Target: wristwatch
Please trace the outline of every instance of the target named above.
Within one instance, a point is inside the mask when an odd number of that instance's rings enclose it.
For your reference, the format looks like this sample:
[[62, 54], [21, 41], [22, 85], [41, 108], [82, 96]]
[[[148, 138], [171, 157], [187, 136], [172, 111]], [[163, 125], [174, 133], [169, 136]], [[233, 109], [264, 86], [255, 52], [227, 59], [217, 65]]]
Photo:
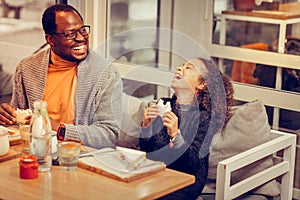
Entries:
[[59, 141], [63, 141], [65, 138], [65, 134], [66, 128], [64, 124], [60, 124], [58, 129], [57, 132], [57, 138]]

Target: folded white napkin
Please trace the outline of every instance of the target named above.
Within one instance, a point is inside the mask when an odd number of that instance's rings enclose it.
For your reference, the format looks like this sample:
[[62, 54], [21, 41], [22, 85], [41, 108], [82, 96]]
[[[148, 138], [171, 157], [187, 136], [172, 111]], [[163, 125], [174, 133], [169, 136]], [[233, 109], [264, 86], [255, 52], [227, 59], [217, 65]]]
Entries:
[[160, 115], [163, 116], [166, 112], [171, 111], [171, 107], [170, 102], [168, 102], [165, 104], [164, 104], [162, 99], [161, 98], [157, 104], [159, 108]]

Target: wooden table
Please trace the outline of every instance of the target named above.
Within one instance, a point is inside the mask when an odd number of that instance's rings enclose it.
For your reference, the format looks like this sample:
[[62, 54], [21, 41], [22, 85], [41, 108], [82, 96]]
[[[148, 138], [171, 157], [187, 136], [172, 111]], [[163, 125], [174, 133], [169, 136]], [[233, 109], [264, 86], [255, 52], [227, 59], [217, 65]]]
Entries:
[[47, 172], [39, 173], [39, 177], [36, 179], [27, 180], [19, 178], [19, 158], [0, 163], [0, 199], [20, 199], [24, 200], [29, 199], [89, 199], [114, 199], [130, 200], [143, 199], [155, 199], [194, 183], [195, 179], [194, 176], [168, 169], [162, 172], [157, 173], [144, 178], [127, 183], [119, 181], [79, 168], [75, 171], [71, 172], [61, 171], [58, 166], [53, 166], [51, 171]]

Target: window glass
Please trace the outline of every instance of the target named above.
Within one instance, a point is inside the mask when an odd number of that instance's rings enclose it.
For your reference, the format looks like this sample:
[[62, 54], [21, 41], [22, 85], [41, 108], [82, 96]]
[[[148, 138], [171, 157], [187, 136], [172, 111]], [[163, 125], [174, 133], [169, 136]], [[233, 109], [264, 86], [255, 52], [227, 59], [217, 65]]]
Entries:
[[[157, 27], [157, 1], [153, 0], [110, 0], [109, 3], [109, 8], [110, 12], [108, 22], [109, 41], [108, 44], [109, 53], [108, 57], [118, 62], [146, 65], [150, 67], [155, 67], [157, 51], [154, 47], [157, 40], [155, 29], [147, 29], [147, 27]], [[134, 96], [141, 98], [146, 98], [156, 93], [156, 86], [154, 85], [141, 82], [124, 79], [124, 91]], [[132, 88], [136, 88], [133, 92]]]
[[[284, 49], [282, 50], [278, 49], [279, 41], [279, 33], [280, 23], [272, 21], [271, 23], [266, 20], [263, 24], [258, 21], [253, 22], [240, 18], [249, 15], [245, 12], [241, 12], [233, 5], [232, 1], [226, 0], [228, 1], [215, 0], [214, 17], [214, 25], [212, 43], [224, 45], [264, 51], [285, 53], [286, 54], [300, 55], [300, 34], [296, 34], [299, 32], [300, 23], [287, 24], [286, 29], [286, 37]], [[276, 70], [278, 66], [270, 66], [259, 63], [252, 63], [239, 60], [220, 60], [216, 59], [222, 69], [235, 81], [267, 87], [275, 88], [276, 74]], [[300, 71], [295, 69], [282, 68], [281, 78], [278, 82], [277, 86], [280, 85], [279, 89], [289, 91], [299, 92], [300, 84]], [[260, 14], [260, 16], [274, 12], [275, 13], [286, 8], [282, 4], [297, 1], [290, 1], [274, 0], [272, 3], [268, 2], [263, 2], [260, 4], [254, 3], [252, 9], [251, 15]], [[222, 13], [231, 16], [225, 18], [224, 24], [225, 28], [221, 30], [221, 23]], [[263, 17], [262, 18], [267, 19], [267, 17]]]
[[[149, 48], [155, 44], [157, 40], [156, 35], [155, 29], [146, 29], [146, 27], [157, 27], [157, 1], [149, 0], [110, 0], [110, 15], [108, 20], [109, 26], [109, 36], [112, 37], [111, 43], [109, 48], [110, 50], [110, 57], [111, 57], [119, 61], [132, 63], [137, 64], [154, 63], [156, 56], [156, 50]], [[133, 31], [139, 28], [145, 28], [145, 30], [141, 32]]]
[[33, 53], [45, 44], [44, 34], [42, 29], [41, 20], [41, 16], [44, 9], [55, 2], [54, 0], [2, 0], [0, 3], [0, 51], [1, 51], [0, 58], [0, 103], [9, 102], [11, 97], [12, 87], [12, 75], [18, 62], [23, 58]]
[[[0, 56], [0, 62], [2, 65], [3, 69], [11, 73], [14, 71], [16, 64], [22, 57], [26, 55], [26, 50], [30, 54], [32, 53], [45, 43], [44, 35], [42, 29], [41, 20], [41, 16], [44, 9], [48, 6], [55, 3], [54, 1], [46, 0], [2, 0], [0, 6], [0, 13], [3, 15], [0, 19], [0, 41], [2, 48], [7, 49]], [[18, 58], [15, 52], [19, 52], [19, 56]]]
[[[233, 1], [229, 0], [225, 1], [221, 0], [215, 0], [214, 3], [212, 43], [228, 47], [235, 47], [275, 53], [271, 57], [276, 57], [277, 53], [283, 54], [300, 55], [300, 20], [297, 22], [289, 21], [286, 26], [278, 20], [276, 21], [274, 17], [266, 17], [267, 14], [277, 13], [279, 15], [283, 12], [292, 13], [297, 11], [291, 11], [298, 8], [289, 7], [287, 10], [288, 3], [300, 2], [296, 0], [274, 0], [270, 2], [265, 1], [260, 4], [256, 1], [253, 6], [251, 12], [242, 12], [238, 10], [237, 5], [233, 5]], [[300, 70], [296, 69], [288, 68], [284, 66], [277, 66], [275, 62], [272, 66], [257, 62], [251, 62], [243, 61], [243, 52], [239, 56], [233, 55], [234, 59], [227, 59], [215, 58], [220, 68], [234, 81], [255, 86], [259, 86], [289, 92], [300, 93]], [[276, 108], [268, 107], [269, 122], [272, 126], [273, 116], [278, 117], [278, 124], [280, 128], [288, 129], [292, 131], [299, 129], [300, 125], [296, 117], [290, 117], [295, 116], [299, 113], [292, 111]], [[280, 25], [283, 25], [286, 30], [281, 32], [285, 33], [282, 47], [280, 50]], [[257, 20], [251, 21], [249, 16], [253, 16], [258, 17], [258, 13], [261, 20]], [[260, 58], [264, 54], [259, 54]], [[252, 57], [247, 55], [248, 59]]]

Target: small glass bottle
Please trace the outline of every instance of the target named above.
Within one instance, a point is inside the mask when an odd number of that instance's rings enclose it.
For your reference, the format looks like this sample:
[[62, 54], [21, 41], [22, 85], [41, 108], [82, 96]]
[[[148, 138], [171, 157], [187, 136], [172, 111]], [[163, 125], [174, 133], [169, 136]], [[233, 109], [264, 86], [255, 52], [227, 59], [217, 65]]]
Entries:
[[41, 172], [48, 171], [51, 169], [52, 163], [52, 149], [51, 145], [52, 141], [51, 136], [51, 125], [47, 110], [47, 103], [44, 101], [35, 101], [34, 104], [34, 111], [31, 119], [30, 126], [30, 154], [34, 155], [38, 157], [39, 168], [38, 171]]

